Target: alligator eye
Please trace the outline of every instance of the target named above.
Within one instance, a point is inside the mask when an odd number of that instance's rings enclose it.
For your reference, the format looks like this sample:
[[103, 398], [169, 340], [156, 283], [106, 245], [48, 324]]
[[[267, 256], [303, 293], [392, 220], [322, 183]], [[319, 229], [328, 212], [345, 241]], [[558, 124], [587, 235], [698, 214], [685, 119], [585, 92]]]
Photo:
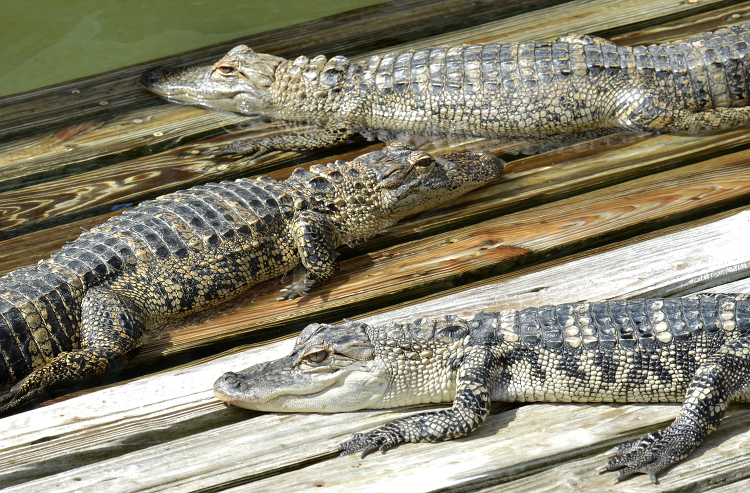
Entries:
[[224, 65], [220, 66], [219, 66], [215, 69], [219, 71], [220, 75], [226, 76], [230, 76], [235, 74], [237, 70], [236, 67]]
[[414, 167], [421, 168], [427, 168], [433, 165], [434, 161], [434, 158], [425, 152], [418, 151], [413, 153], [409, 156], [409, 160]]
[[304, 359], [311, 363], [320, 363], [324, 361], [328, 356], [328, 352], [324, 350], [321, 350], [305, 355]]

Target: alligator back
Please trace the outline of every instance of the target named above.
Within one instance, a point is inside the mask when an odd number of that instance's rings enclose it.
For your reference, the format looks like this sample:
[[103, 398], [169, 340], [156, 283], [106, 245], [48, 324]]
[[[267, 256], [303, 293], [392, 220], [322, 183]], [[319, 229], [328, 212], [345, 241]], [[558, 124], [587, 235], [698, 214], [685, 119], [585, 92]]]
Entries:
[[[166, 320], [218, 303], [262, 281], [277, 277], [299, 266], [303, 268], [282, 296], [288, 299], [304, 295], [309, 289], [325, 282], [335, 271], [336, 248], [345, 243], [366, 239], [409, 214], [420, 212], [478, 186], [501, 172], [502, 162], [489, 153], [452, 154], [436, 158], [396, 141], [383, 148], [351, 160], [295, 170], [287, 180], [279, 181], [266, 177], [207, 184], [165, 195], [126, 211], [88, 231], [39, 264], [9, 273], [0, 279], [0, 384], [17, 381], [39, 367], [11, 390], [12, 407], [60, 381], [100, 373], [120, 363]], [[3, 405], [0, 397], [0, 413], [10, 408]]]
[[[164, 196], [144, 203], [88, 231], [39, 264], [11, 272], [0, 279], [0, 380], [5, 385], [29, 373], [33, 368], [44, 365], [59, 354], [80, 346], [81, 306], [85, 293], [92, 288], [122, 278], [132, 285], [130, 294], [143, 299], [148, 312], [156, 321], [164, 316], [188, 311], [230, 294], [239, 286], [255, 279], [265, 279], [281, 273], [280, 269], [267, 268], [263, 255], [275, 251], [277, 261], [284, 250], [280, 244], [276, 250], [269, 248], [269, 238], [283, 238], [284, 216], [290, 214], [291, 206], [283, 204], [281, 188], [274, 182], [240, 180], [196, 187]], [[254, 244], [259, 255], [243, 256]]]
[[552, 41], [435, 47], [377, 56], [353, 65], [344, 56], [285, 59], [257, 53], [245, 45], [237, 46], [213, 66], [171, 69], [156, 67], [142, 76], [141, 84], [167, 99], [247, 114], [260, 114], [283, 120], [315, 122], [326, 126], [319, 131], [235, 142], [209, 149], [214, 156], [250, 155], [255, 157], [274, 150], [318, 149], [340, 144], [356, 133], [385, 140], [405, 135], [462, 136], [489, 138], [551, 139], [550, 144], [621, 131], [697, 133], [750, 125], [750, 23], [662, 45], [623, 47], [604, 39], [586, 35], [569, 34]]
[[[395, 346], [401, 349], [399, 356], [407, 365], [411, 352], [421, 351], [450, 353], [450, 357], [460, 358], [471, 345], [487, 345], [494, 355], [494, 363], [489, 370], [493, 401], [634, 402], [681, 402], [692, 378], [699, 366], [724, 345], [750, 335], [750, 294], [703, 294], [684, 298], [617, 300], [613, 301], [569, 303], [516, 310], [480, 313], [468, 321], [451, 315], [436, 320], [424, 318], [408, 323], [367, 328], [370, 339], [383, 345], [384, 351]], [[397, 378], [437, 380], [433, 366], [426, 365], [415, 373], [392, 371]], [[382, 408], [404, 404], [394, 404], [387, 393], [380, 402]], [[414, 383], [401, 382], [395, 389], [417, 387]]]
[[482, 44], [420, 49], [372, 57], [358, 66], [359, 77], [349, 79], [373, 110], [363, 128], [401, 130], [417, 133], [446, 133], [485, 136], [545, 137], [558, 133], [580, 132], [623, 126], [613, 119], [612, 109], [643, 92], [657, 87], [667, 98], [663, 106], [691, 111], [747, 106], [750, 80], [750, 23], [662, 45], [626, 47], [592, 36], [569, 34], [552, 41], [499, 44]]

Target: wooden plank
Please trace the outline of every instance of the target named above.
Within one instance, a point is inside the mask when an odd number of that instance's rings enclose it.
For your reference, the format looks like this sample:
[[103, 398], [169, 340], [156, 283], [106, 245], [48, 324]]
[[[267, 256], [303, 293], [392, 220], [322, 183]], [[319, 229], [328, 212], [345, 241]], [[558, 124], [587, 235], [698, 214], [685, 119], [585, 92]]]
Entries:
[[[500, 484], [486, 491], [515, 491], [515, 483], [505, 484], [508, 479], [521, 476], [539, 480], [538, 484], [527, 484], [519, 491], [558, 491], [571, 487], [590, 492], [615, 491], [679, 491], [683, 488], [702, 488], [746, 477], [750, 460], [745, 450], [750, 443], [750, 434], [744, 432], [750, 424], [750, 410], [731, 410], [727, 419], [727, 429], [708, 438], [706, 450], [700, 449], [698, 458], [688, 460], [673, 468], [654, 486], [646, 476], [641, 475], [615, 485], [612, 474], [599, 474], [592, 469], [606, 461], [602, 453], [611, 446], [666, 426], [676, 414], [677, 406], [661, 405], [580, 405], [539, 404], [526, 406], [489, 417], [477, 435], [450, 444], [450, 450], [441, 450], [432, 444], [417, 444], [410, 450], [405, 446], [382, 455], [374, 454], [363, 460], [352, 456], [313, 465], [290, 473], [253, 482], [246, 486], [225, 490], [231, 492], [251, 490], [255, 492], [305, 491], [310, 490], [332, 492], [362, 491], [381, 492], [397, 473], [399, 487], [416, 492], [429, 492], [444, 488], [465, 491], [485, 491], [484, 485]], [[566, 464], [584, 454], [595, 456], [582, 462], [580, 469], [569, 470], [563, 466], [548, 474], [545, 469], [560, 463]]]
[[[352, 432], [366, 430], [413, 410], [370, 411], [332, 415], [264, 414], [225, 408], [211, 397], [210, 385], [221, 373], [287, 354], [293, 342], [289, 340], [178, 370], [171, 371], [3, 419], [4, 438], [0, 445], [0, 484], [19, 484], [12, 492], [32, 488], [36, 491], [124, 491], [172, 488], [190, 490], [253, 480], [257, 476], [274, 475], [272, 479], [252, 483], [253, 491], [273, 491], [273, 484], [302, 485], [304, 481], [320, 480], [332, 491], [369, 479], [372, 489], [382, 488], [394, 467], [400, 474], [405, 463], [413, 472], [403, 478], [410, 484], [430, 476], [445, 486], [456, 478], [470, 478], [493, 471], [496, 479], [512, 479], [526, 469], [540, 473], [560, 462], [585, 457], [671, 421], [678, 407], [671, 405], [532, 405], [492, 416], [478, 434], [467, 439], [436, 445], [406, 446], [382, 456], [377, 454], [361, 462], [356, 457], [326, 461], [323, 465], [294, 470], [331, 457], [330, 449]], [[604, 272], [628, 279], [626, 293], [636, 295], [654, 290], [654, 286], [701, 286], [712, 272], [743, 271], [747, 276], [750, 255], [735, 238], [750, 237], [750, 211], [698, 221], [699, 226], [672, 227], [670, 233], [645, 235], [567, 263], [551, 262], [533, 274], [519, 272], [515, 282], [512, 274], [496, 287], [497, 296], [518, 307], [538, 302], [540, 294], [525, 287], [559, 285], [577, 299], [600, 299], [613, 295], [607, 282], [581, 282], [583, 272]], [[683, 265], [676, 269], [666, 261], [655, 266], [649, 260], [667, 244]], [[366, 318], [367, 322], [410, 319], [424, 312], [418, 311]], [[695, 467], [694, 460], [705, 460], [705, 451], [690, 457], [683, 470]], [[624, 483], [624, 487], [645, 484], [646, 477]], [[426, 470], [434, 462], [442, 467]], [[742, 441], [750, 438], [744, 429]], [[196, 454], [205, 460], [195, 461]]]
[[[614, 484], [613, 474], [599, 474], [594, 470], [605, 462], [604, 453], [607, 442], [598, 444], [598, 454], [580, 454], [559, 458], [549, 469], [514, 480], [510, 477], [500, 478], [496, 486], [483, 487], [492, 481], [486, 476], [475, 482], [483, 485], [474, 491], [485, 493], [553, 492], [565, 488], [575, 488], [579, 491], [595, 492], [612, 491], [633, 491], [672, 492], [701, 489], [712, 489], [716, 486], [727, 485], [712, 491], [747, 492], [748, 479], [737, 481], [748, 476], [750, 469], [750, 455], [747, 451], [750, 446], [750, 409], [732, 406], [721, 425], [688, 460], [677, 465], [661, 475], [658, 485], [653, 485], [646, 476], [637, 477], [620, 484]], [[646, 433], [662, 428], [669, 423], [677, 411], [677, 406], [664, 406], [667, 410], [663, 416], [668, 419], [661, 423], [656, 423], [651, 406], [643, 405], [628, 413], [608, 410], [600, 423], [594, 422], [593, 416], [587, 416], [587, 424], [595, 430], [600, 426], [610, 426], [622, 431], [622, 441], [636, 439]], [[571, 419], [575, 421], [584, 413], [589, 413], [591, 409], [581, 409], [578, 413], [570, 414], [562, 410], [559, 420]], [[639, 422], [645, 426], [645, 430], [633, 434], [632, 430], [638, 426]], [[544, 443], [556, 441], [558, 437], [542, 437]], [[572, 433], [564, 438], [580, 439], [579, 434]], [[620, 444], [621, 440], [613, 440], [612, 445]], [[584, 436], [590, 433], [590, 429], [583, 432]], [[655, 409], [656, 414], [660, 414], [661, 409]]]
[[[507, 166], [500, 185], [483, 194], [480, 200], [459, 199], [462, 204], [446, 214], [444, 209], [403, 226], [390, 229], [390, 241], [401, 241], [419, 231], [422, 235], [445, 227], [446, 223], [459, 220], [466, 223], [474, 218], [524, 208], [674, 167], [678, 163], [727, 152], [750, 144], [750, 134], [744, 130], [701, 136], [644, 136], [625, 139], [607, 138], [515, 160]], [[254, 162], [242, 161], [235, 164], [217, 163], [209, 160], [175, 159], [184, 149], [176, 150], [132, 160], [117, 165], [0, 193], [0, 239], [15, 238], [18, 231], [66, 221], [89, 210], [107, 210], [122, 203], [136, 203], [145, 199], [212, 180], [222, 180], [262, 172], [278, 160], [262, 159]], [[338, 159], [351, 160], [359, 154], [381, 148], [383, 143], [337, 155]], [[267, 174], [278, 179], [285, 179], [297, 165], [287, 167]], [[308, 165], [330, 162], [331, 158], [312, 160]], [[79, 234], [78, 226], [71, 225], [72, 240]], [[28, 241], [37, 248], [43, 244], [33, 238]], [[0, 268], [13, 269], [19, 265], [7, 265], [3, 262]], [[493, 146], [487, 150], [497, 153], [501, 148]], [[50, 253], [40, 250], [40, 258]], [[47, 233], [39, 233], [39, 238], [45, 238]]]
[[[452, 206], [440, 208], [397, 225], [365, 244], [364, 249], [369, 250], [427, 235], [453, 225], [470, 223], [490, 214], [495, 215], [553, 201], [557, 199], [674, 167], [679, 162], [727, 152], [750, 144], [750, 135], [745, 130], [705, 136], [678, 137], [669, 135], [653, 136], [610, 142], [604, 139], [592, 148], [589, 143], [519, 159], [509, 164], [497, 184], [454, 201]], [[205, 181], [203, 174], [213, 172], [202, 165], [184, 162], [170, 166], [171, 153], [164, 153], [157, 157], [138, 159], [121, 164], [116, 172], [97, 170], [71, 177], [0, 194], [0, 237], [11, 238], [0, 243], [0, 274], [28, 265], [35, 259], [45, 258], [67, 241], [80, 236], [80, 226], [89, 228], [111, 217], [110, 213], [33, 233], [19, 236], [14, 232], [37, 222], [55, 223], [92, 209], [109, 209], [120, 204], [137, 202], [146, 194], [154, 196]], [[263, 166], [263, 161], [257, 163], [241, 163], [229, 170], [217, 170], [227, 178]], [[379, 144], [337, 157], [350, 160], [360, 153], [383, 147]], [[291, 167], [270, 174], [279, 180], [288, 177]], [[313, 161], [308, 165], [330, 161], [325, 158]]]
[[[44, 173], [71, 174], [81, 172], [70, 167], [80, 167], [82, 163], [110, 156], [111, 160], [124, 161], [123, 153], [142, 154], [147, 150], [171, 147], [180, 142], [190, 142], [207, 134], [210, 129], [239, 124], [248, 118], [226, 112], [208, 112], [203, 109], [185, 106], [177, 114], [168, 106], [163, 105], [133, 111], [106, 119], [101, 118], [59, 128], [52, 132], [39, 133], [21, 137], [0, 145], [2, 156], [0, 160], [0, 178], [5, 184], [4, 189], [14, 189], [13, 183], [19, 183]], [[116, 170], [121, 167], [118, 163], [110, 166]]]
[[[749, 256], [742, 240], [749, 232], [746, 222], [750, 216], [750, 206], [740, 208], [686, 224], [649, 233], [623, 242], [619, 242], [452, 289], [418, 301], [389, 307], [381, 312], [373, 312], [362, 316], [369, 323], [386, 323], [396, 318], [407, 320], [416, 316], [436, 316], [451, 314], [465, 317], [482, 310], [499, 310], [521, 306], [537, 306], [587, 300], [593, 301], [641, 296], [656, 297], [683, 295], [699, 291], [731, 293], [750, 292], [750, 271]], [[692, 275], [685, 277], [685, 269], [690, 269]], [[727, 238], [720, 243], [718, 238]]]

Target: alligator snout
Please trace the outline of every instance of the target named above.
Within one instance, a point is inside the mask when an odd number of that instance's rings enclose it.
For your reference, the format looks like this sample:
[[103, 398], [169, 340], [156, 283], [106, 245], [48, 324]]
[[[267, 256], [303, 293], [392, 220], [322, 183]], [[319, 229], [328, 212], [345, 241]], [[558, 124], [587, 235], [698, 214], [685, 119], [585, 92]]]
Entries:
[[242, 386], [242, 381], [236, 373], [232, 372], [227, 372], [217, 379], [214, 385], [215, 391], [219, 391], [225, 393], [229, 390], [237, 390]]
[[140, 80], [140, 84], [147, 88], [150, 88], [165, 78], [166, 72], [164, 68], [160, 66], [151, 68], [142, 74]]

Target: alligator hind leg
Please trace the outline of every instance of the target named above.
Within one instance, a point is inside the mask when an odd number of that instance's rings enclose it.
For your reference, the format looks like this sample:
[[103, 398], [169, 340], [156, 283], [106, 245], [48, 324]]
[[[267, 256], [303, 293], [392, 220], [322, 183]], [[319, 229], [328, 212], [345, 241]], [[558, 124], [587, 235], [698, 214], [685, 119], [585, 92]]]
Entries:
[[726, 345], [710, 357], [701, 365], [692, 380], [677, 418], [669, 427], [664, 430], [649, 434], [637, 441], [619, 446], [607, 453], [612, 456], [599, 470], [602, 472], [618, 470], [617, 479], [622, 480], [636, 473], [649, 474], [651, 480], [656, 484], [658, 473], [682, 460], [691, 452], [712, 432], [717, 428], [725, 413], [728, 404], [732, 398], [745, 395], [750, 389], [750, 338], [744, 338]]
[[361, 451], [363, 457], [376, 450], [384, 452], [401, 443], [434, 442], [449, 440], [466, 436], [478, 428], [485, 420], [489, 414], [491, 405], [489, 384], [491, 369], [496, 366], [493, 362], [493, 357], [489, 347], [478, 345], [468, 350], [458, 371], [456, 393], [452, 408], [438, 411], [418, 413], [389, 423], [369, 433], [353, 435], [351, 439], [339, 446], [340, 455], [347, 455]]
[[694, 113], [684, 110], [679, 110], [675, 116], [675, 123], [671, 132], [680, 133], [701, 133], [716, 130], [723, 130], [746, 126], [750, 125], [750, 107], [731, 108], [718, 108]]
[[122, 365], [126, 361], [128, 353], [137, 347], [145, 330], [145, 322], [142, 309], [129, 299], [106, 288], [96, 287], [87, 291], [82, 304], [81, 347], [58, 355], [55, 359], [34, 371], [16, 384], [1, 400], [0, 415], [35, 401], [47, 393], [55, 385], [71, 382], [102, 373]]
[[621, 127], [628, 129], [635, 129], [648, 132], [667, 133], [702, 133], [717, 130], [723, 130], [750, 125], [750, 106], [740, 107], [724, 107], [693, 112], [682, 108], [667, 94], [647, 81], [641, 81], [639, 85], [622, 87], [611, 96], [611, 100], [616, 101], [615, 117]]

